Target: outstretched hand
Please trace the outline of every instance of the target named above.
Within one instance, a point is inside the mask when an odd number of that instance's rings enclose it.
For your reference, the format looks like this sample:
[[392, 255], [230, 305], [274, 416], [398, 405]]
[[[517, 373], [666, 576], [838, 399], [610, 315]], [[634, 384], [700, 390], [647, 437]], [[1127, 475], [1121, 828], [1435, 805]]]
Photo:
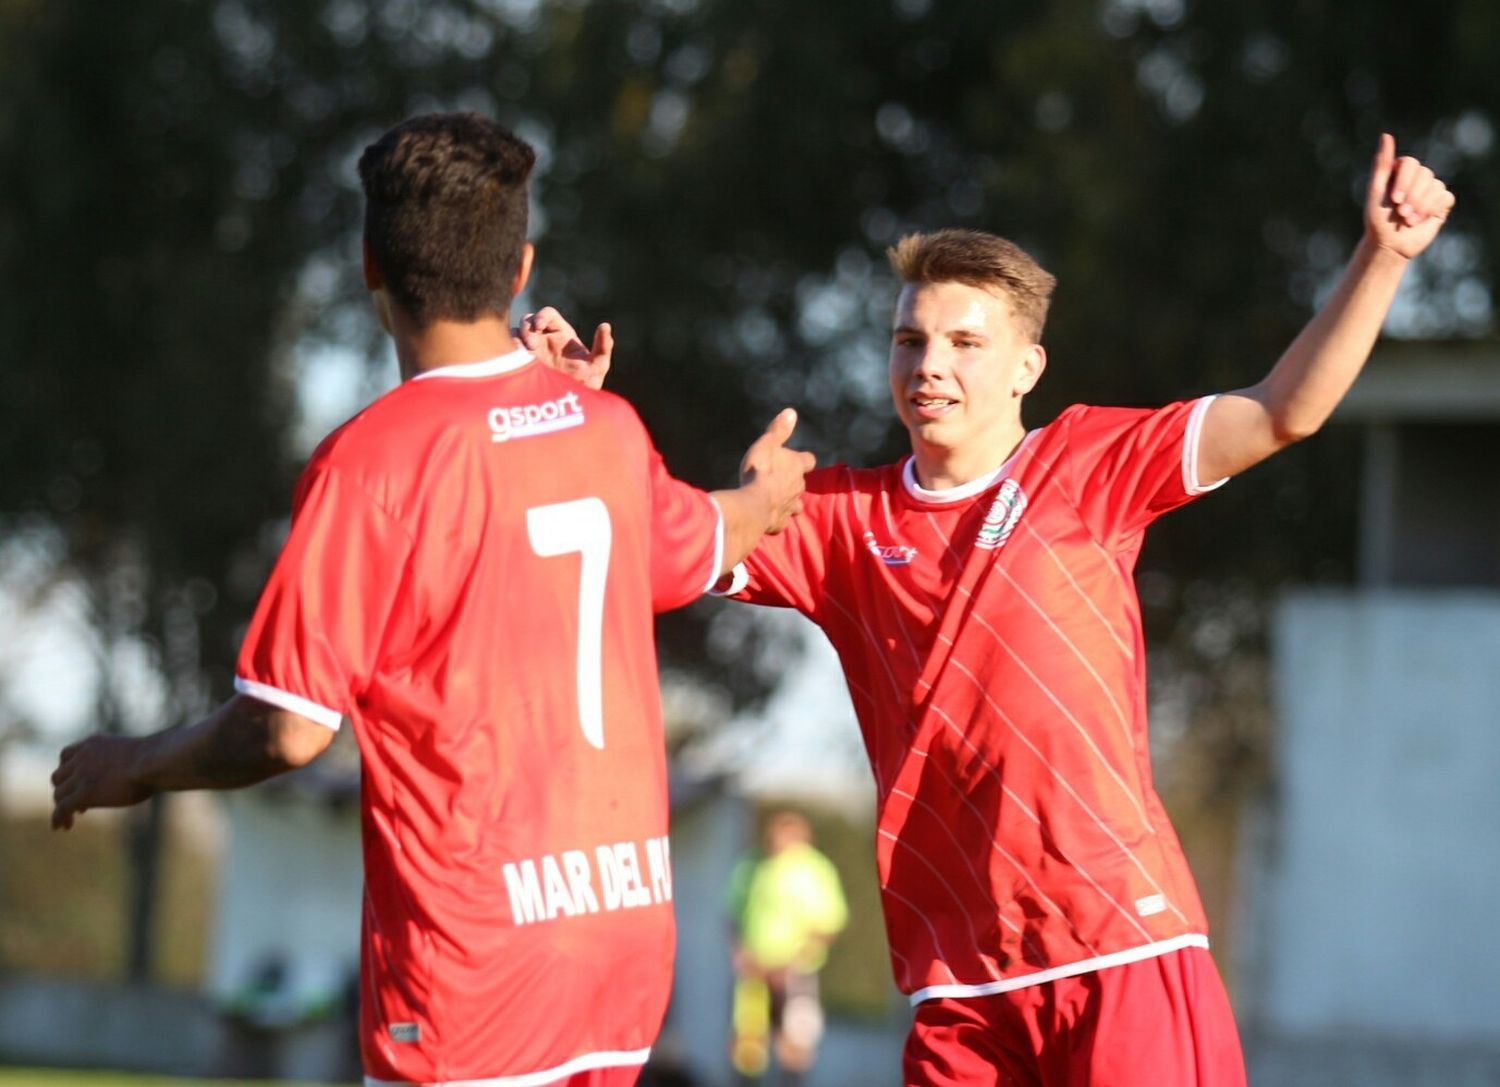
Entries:
[[773, 534], [781, 532], [793, 515], [801, 511], [801, 497], [805, 489], [804, 475], [815, 467], [816, 459], [812, 453], [787, 448], [786, 444], [795, 429], [798, 414], [791, 408], [784, 408], [772, 421], [765, 431], [749, 448], [741, 462], [741, 480], [743, 486], [761, 491], [769, 507], [770, 515], [766, 532]]
[[593, 389], [601, 389], [610, 366], [614, 344], [611, 326], [605, 322], [596, 328], [591, 347], [584, 345], [573, 328], [554, 307], [545, 307], [536, 313], [524, 315], [517, 332], [523, 345], [547, 365], [568, 374]]
[[59, 764], [52, 776], [54, 807], [50, 823], [54, 829], [70, 829], [76, 816], [91, 808], [130, 806], [149, 798], [154, 790], [137, 782], [132, 772], [133, 761], [140, 743], [138, 738], [98, 734], [70, 745], [61, 752]]
[[1365, 208], [1366, 234], [1374, 243], [1407, 259], [1415, 257], [1428, 247], [1441, 229], [1456, 201], [1454, 196], [1432, 170], [1411, 156], [1396, 157], [1394, 137], [1383, 133], [1373, 161]]

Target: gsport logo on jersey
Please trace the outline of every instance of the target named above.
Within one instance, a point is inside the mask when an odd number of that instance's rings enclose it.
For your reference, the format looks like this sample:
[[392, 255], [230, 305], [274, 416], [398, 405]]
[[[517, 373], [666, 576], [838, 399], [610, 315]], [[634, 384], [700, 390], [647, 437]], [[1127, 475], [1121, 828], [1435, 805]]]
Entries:
[[535, 404], [492, 408], [486, 417], [494, 443], [534, 436], [582, 425], [585, 420], [583, 408], [576, 393], [570, 392], [556, 399]]
[[867, 530], [863, 534], [864, 545], [869, 552], [887, 566], [909, 565], [918, 555], [917, 549], [909, 546], [896, 544], [882, 544], [878, 542], [873, 532]]

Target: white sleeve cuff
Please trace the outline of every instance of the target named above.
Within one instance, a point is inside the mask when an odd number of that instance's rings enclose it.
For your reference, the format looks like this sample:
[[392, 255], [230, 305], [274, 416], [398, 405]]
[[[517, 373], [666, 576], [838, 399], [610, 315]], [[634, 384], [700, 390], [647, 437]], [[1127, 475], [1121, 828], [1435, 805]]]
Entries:
[[289, 711], [336, 731], [340, 728], [343, 716], [341, 712], [324, 706], [310, 700], [262, 683], [251, 681], [236, 675], [233, 688], [238, 692], [281, 709]]
[[1185, 492], [1190, 495], [1200, 495], [1219, 488], [1227, 482], [1229, 476], [1207, 484], [1201, 484], [1197, 477], [1197, 464], [1202, 427], [1209, 406], [1216, 397], [1210, 394], [1199, 399], [1191, 410], [1183, 446], [1182, 465], [1182, 481]]
[[712, 564], [708, 581], [701, 593], [712, 593], [715, 585], [721, 580], [720, 573], [724, 556], [725, 534], [724, 519], [722, 509], [716, 499], [709, 495], [710, 501], [716, 511], [716, 519], [715, 540]]
[[710, 587], [709, 594], [717, 596], [733, 596], [744, 590], [748, 584], [748, 571], [743, 563], [738, 563], [731, 572], [729, 585], [722, 587]]

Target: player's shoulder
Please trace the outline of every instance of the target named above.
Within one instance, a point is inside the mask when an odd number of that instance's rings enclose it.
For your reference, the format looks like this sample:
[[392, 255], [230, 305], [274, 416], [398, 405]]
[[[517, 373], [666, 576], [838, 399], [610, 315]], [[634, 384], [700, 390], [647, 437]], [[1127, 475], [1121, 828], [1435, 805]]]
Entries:
[[617, 464], [644, 465], [655, 450], [654, 440], [634, 405], [622, 396], [608, 390], [588, 388], [567, 375], [554, 371], [548, 371], [552, 386], [576, 410], [579, 423], [578, 433], [583, 444], [596, 451], [607, 451], [608, 460]]
[[527, 401], [522, 407], [535, 406], [544, 416], [552, 413], [550, 405], [556, 405], [582, 423], [604, 424], [635, 429], [644, 429], [636, 409], [628, 400], [611, 390], [590, 388], [569, 375], [538, 362], [517, 373], [516, 382], [497, 391], [511, 402]]
[[413, 462], [413, 456], [459, 431], [468, 430], [486, 446], [518, 437], [565, 431], [587, 424], [610, 431], [610, 440], [627, 443], [631, 435], [644, 435], [644, 428], [632, 405], [612, 392], [589, 389], [571, 377], [534, 361], [491, 373], [479, 367], [453, 367], [454, 373], [439, 371], [408, 380], [383, 394], [323, 439], [310, 462], [364, 468]]
[[644, 432], [646, 428], [635, 406], [621, 395], [606, 389], [594, 389], [580, 385], [567, 375], [557, 374], [563, 382], [573, 382], [586, 411], [591, 411], [602, 420], [615, 425]]
[[1063, 408], [1048, 422], [1037, 429], [1040, 434], [1061, 435], [1077, 427], [1085, 427], [1107, 421], [1133, 409], [1112, 406], [1081, 403], [1074, 403]]
[[357, 450], [365, 444], [367, 427], [362, 421], [369, 410], [368, 406], [331, 431], [319, 442], [308, 459], [305, 471], [310, 472], [315, 469], [345, 466], [357, 456]]
[[871, 495], [900, 488], [900, 461], [889, 464], [871, 467], [857, 467], [841, 462], [815, 469], [807, 474], [805, 479], [806, 493], [825, 497]]
[[336, 469], [346, 472], [361, 471], [391, 455], [402, 442], [401, 431], [408, 428], [415, 413], [402, 405], [409, 399], [406, 394], [411, 382], [406, 382], [381, 395], [334, 429], [321, 440], [309, 458], [306, 471]]
[[1104, 435], [1129, 429], [1153, 419], [1169, 423], [1176, 416], [1186, 417], [1201, 398], [1189, 398], [1162, 404], [1134, 405], [1109, 405], [1075, 404], [1063, 409], [1042, 431], [1051, 433], [1054, 437], [1075, 440], [1092, 435]]
[[1061, 409], [1052, 420], [1037, 429], [1034, 444], [1045, 445], [1053, 443], [1070, 444], [1093, 435], [1106, 433], [1121, 429], [1152, 410], [1134, 406], [1076, 403]]
[[1108, 424], [1113, 421], [1129, 420], [1158, 415], [1189, 411], [1196, 405], [1213, 396], [1187, 396], [1169, 401], [1138, 404], [1097, 405], [1093, 404], [1074, 404], [1060, 411], [1053, 422]]

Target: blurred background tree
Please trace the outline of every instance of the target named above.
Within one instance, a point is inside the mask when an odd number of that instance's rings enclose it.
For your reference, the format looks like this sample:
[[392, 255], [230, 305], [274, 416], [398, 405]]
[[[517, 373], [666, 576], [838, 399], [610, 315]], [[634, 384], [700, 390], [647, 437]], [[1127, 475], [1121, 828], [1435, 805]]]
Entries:
[[[358, 290], [356, 154], [386, 125], [433, 108], [478, 108], [514, 126], [542, 150], [535, 201], [540, 258], [530, 302], [559, 304], [582, 328], [608, 318], [620, 339], [611, 386], [637, 403], [676, 472], [707, 486], [732, 478], [740, 452], [777, 406], [799, 406], [802, 442], [828, 460], [876, 461], [905, 447], [890, 421], [882, 359], [893, 292], [880, 251], [907, 229], [961, 224], [1009, 235], [1030, 249], [1061, 279], [1047, 338], [1052, 366], [1030, 409], [1037, 424], [1074, 400], [1145, 404], [1256, 381], [1299, 327], [1358, 235], [1357, 195], [1379, 130], [1431, 163], [1460, 195], [1459, 214], [1403, 295], [1394, 325], [1407, 335], [1472, 336], [1493, 333], [1494, 263], [1500, 250], [1495, 135], [1500, 8], [1489, 0], [1191, 3], [1186, 0], [879, 0], [141, 0], [128, 6], [0, 0], [0, 455], [0, 554], [83, 587], [99, 666], [97, 725], [141, 729], [191, 717], [228, 691], [236, 641], [275, 548], [300, 456], [297, 375], [351, 353], [371, 361], [372, 387], [393, 373]], [[1266, 740], [1262, 647], [1265, 600], [1283, 580], [1345, 579], [1351, 574], [1356, 450], [1331, 432], [1162, 524], [1142, 560], [1141, 585], [1168, 718], [1158, 731], [1182, 745], [1180, 782], [1206, 797], [1254, 780]], [[666, 664], [738, 706], [765, 693], [779, 662], [745, 610], [698, 605], [661, 623]], [[138, 834], [138, 918], [148, 912], [153, 832], [149, 815]], [[120, 674], [145, 667], [161, 690], [141, 711]], [[141, 975], [152, 957], [144, 942], [131, 957]]]

